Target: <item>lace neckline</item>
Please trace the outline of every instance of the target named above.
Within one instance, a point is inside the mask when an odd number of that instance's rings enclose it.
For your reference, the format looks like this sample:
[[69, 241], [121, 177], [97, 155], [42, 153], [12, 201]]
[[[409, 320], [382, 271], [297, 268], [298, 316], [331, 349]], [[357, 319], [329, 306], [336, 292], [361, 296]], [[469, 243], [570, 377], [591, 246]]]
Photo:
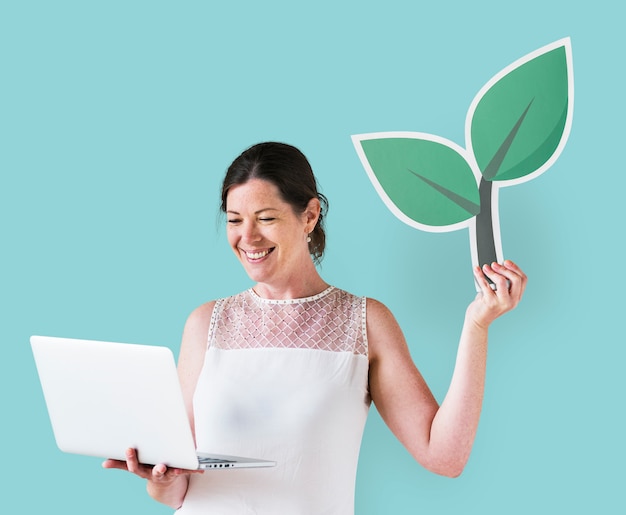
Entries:
[[261, 297], [255, 292], [253, 288], [248, 289], [247, 292], [257, 301], [262, 303], [273, 304], [297, 304], [314, 301], [324, 297], [332, 292], [336, 288], [333, 286], [329, 286], [324, 290], [316, 295], [305, 297], [293, 299], [268, 299]]

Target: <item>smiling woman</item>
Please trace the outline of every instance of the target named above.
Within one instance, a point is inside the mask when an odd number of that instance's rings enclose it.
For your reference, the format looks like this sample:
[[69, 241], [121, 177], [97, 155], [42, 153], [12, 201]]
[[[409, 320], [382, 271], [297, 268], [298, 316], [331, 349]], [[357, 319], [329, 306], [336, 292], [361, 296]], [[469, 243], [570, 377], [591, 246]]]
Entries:
[[[318, 191], [316, 180], [305, 156], [297, 148], [281, 143], [262, 143], [245, 150], [229, 167], [222, 188], [222, 210], [226, 213], [229, 244], [255, 285], [247, 291], [203, 304], [190, 315], [184, 330], [178, 366], [179, 376], [190, 421], [199, 451], [216, 449], [231, 455], [256, 456], [278, 462], [275, 468], [259, 470], [232, 470], [217, 474], [138, 464], [137, 454], [129, 448], [126, 461], [107, 460], [104, 467], [126, 469], [147, 480], [148, 492], [154, 499], [178, 509], [181, 515], [205, 513], [236, 514], [246, 513], [271, 514], [283, 513], [345, 515], [353, 513], [356, 471], [364, 424], [372, 401], [391, 430], [416, 460], [433, 472], [454, 477], [462, 472], [473, 444], [482, 403], [485, 375], [488, 327], [494, 319], [518, 305], [526, 286], [526, 275], [511, 261], [473, 270], [481, 291], [467, 309], [453, 379], [440, 407], [411, 358], [403, 333], [387, 308], [375, 300], [354, 295], [324, 282], [316, 267], [326, 247], [323, 221], [328, 202]], [[492, 291], [483, 273], [499, 287]]]
[[252, 178], [262, 179], [275, 186], [278, 190], [282, 200], [291, 205], [294, 212], [301, 213], [305, 211], [312, 199], [317, 199], [320, 204], [318, 218], [313, 230], [309, 235], [309, 246], [310, 252], [316, 262], [322, 258], [325, 247], [325, 239], [324, 222], [328, 204], [326, 197], [318, 191], [318, 185], [312, 169], [307, 159], [301, 151], [292, 146], [281, 143], [269, 142], [251, 147], [240, 155], [229, 167], [222, 187], [221, 202], [221, 208], [225, 213], [228, 209], [227, 204], [228, 193], [233, 186], [244, 184]]

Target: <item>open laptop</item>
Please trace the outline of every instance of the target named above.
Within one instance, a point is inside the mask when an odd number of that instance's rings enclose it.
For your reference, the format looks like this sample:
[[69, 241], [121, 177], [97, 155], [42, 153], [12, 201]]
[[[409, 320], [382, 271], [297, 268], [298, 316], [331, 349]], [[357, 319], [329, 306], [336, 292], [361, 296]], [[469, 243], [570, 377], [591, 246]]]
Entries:
[[31, 336], [30, 341], [57, 445], [63, 452], [124, 460], [126, 448], [137, 449], [139, 461], [146, 464], [164, 464], [169, 467], [189, 469], [227, 469], [241, 467], [268, 467], [277, 464], [272, 461], [217, 454], [197, 453], [185, 408], [172, 351], [166, 347], [40, 336]]

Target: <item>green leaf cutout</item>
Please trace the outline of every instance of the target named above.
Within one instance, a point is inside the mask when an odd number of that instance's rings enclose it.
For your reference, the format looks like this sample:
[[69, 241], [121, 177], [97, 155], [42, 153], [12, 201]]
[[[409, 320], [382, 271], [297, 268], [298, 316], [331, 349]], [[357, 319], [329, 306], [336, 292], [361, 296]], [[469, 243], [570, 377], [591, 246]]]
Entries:
[[354, 137], [357, 150], [361, 149], [360, 157], [380, 195], [393, 213], [410, 225], [427, 230], [451, 230], [459, 227], [451, 227], [474, 217], [480, 210], [476, 176], [463, 154], [463, 150], [440, 138], [436, 140], [431, 135], [414, 133], [409, 136], [398, 133], [379, 133], [360, 137]]
[[479, 169], [484, 178], [491, 181], [511, 181], [543, 172], [556, 159], [559, 148], [565, 141], [569, 129], [571, 113], [570, 55], [569, 40], [563, 40], [527, 56], [513, 64], [491, 80], [478, 94], [468, 112], [469, 135], [468, 149], [473, 154]]

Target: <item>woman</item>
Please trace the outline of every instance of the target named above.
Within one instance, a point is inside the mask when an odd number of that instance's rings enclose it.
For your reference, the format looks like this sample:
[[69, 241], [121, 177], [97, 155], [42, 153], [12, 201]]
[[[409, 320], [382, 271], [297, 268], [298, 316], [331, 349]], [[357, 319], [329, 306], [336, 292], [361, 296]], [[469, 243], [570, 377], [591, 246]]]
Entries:
[[[440, 407], [411, 358], [403, 335], [391, 312], [379, 301], [358, 297], [325, 283], [314, 264], [322, 257], [325, 241], [323, 222], [327, 200], [318, 192], [315, 178], [306, 157], [294, 147], [279, 143], [261, 143], [244, 151], [228, 169], [222, 188], [222, 210], [226, 213], [228, 242], [255, 285], [249, 291], [202, 305], [191, 314], [185, 326], [178, 365], [180, 380], [198, 449], [275, 460], [278, 466], [270, 469], [221, 471], [205, 473], [138, 464], [136, 453], [129, 448], [126, 462], [106, 460], [104, 467], [126, 469], [146, 479], [149, 495], [185, 515], [201, 513], [336, 514], [353, 513], [355, 476], [360, 443], [369, 405], [372, 400], [387, 425], [417, 461], [433, 472], [452, 477], [459, 476], [467, 461], [476, 433], [484, 390], [488, 327], [492, 321], [518, 304], [526, 286], [526, 276], [513, 262], [495, 263], [473, 271], [481, 291], [467, 309], [454, 372], [446, 397]], [[496, 284], [496, 290], [491, 289], [484, 275]]]

